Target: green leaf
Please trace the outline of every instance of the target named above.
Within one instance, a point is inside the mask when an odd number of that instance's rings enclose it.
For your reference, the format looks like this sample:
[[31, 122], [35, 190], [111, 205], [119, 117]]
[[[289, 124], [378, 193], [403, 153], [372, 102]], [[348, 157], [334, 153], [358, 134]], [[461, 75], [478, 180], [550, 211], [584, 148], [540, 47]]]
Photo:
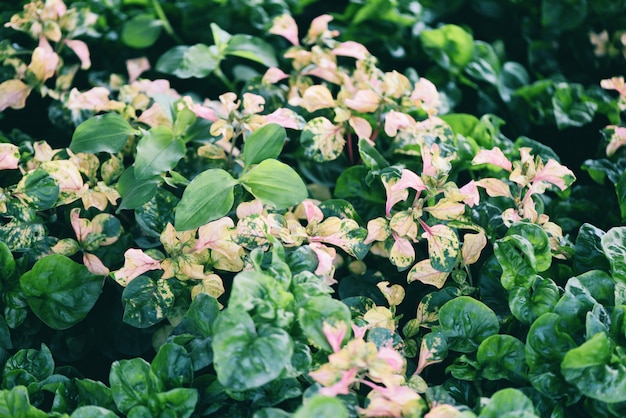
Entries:
[[140, 179], [135, 176], [135, 167], [131, 166], [124, 171], [118, 180], [117, 189], [122, 197], [122, 200], [118, 208], [118, 212], [125, 209], [135, 209], [150, 201], [154, 197], [161, 182], [161, 177], [156, 175], [145, 179]]
[[96, 381], [89, 379], [77, 379], [74, 381], [76, 388], [76, 392], [80, 400], [78, 405], [95, 405], [112, 410], [115, 410], [115, 405], [110, 388], [100, 381]]
[[0, 241], [0, 281], [7, 281], [12, 277], [16, 270], [15, 271], [16, 264], [12, 253], [8, 246], [4, 242]]
[[530, 78], [525, 68], [520, 63], [508, 61], [504, 63], [504, 64], [497, 80], [497, 87], [500, 96], [504, 102], [510, 102], [516, 90], [529, 84]]
[[182, 346], [172, 343], [166, 343], [160, 347], [151, 364], [151, 370], [163, 384], [166, 389], [171, 389], [187, 385], [192, 382], [194, 370], [190, 355]]
[[381, 153], [368, 141], [362, 138], [361, 138], [358, 143], [359, 154], [364, 163], [369, 169], [373, 170], [377, 170], [385, 168], [389, 166], [389, 162], [385, 160]]
[[126, 21], [122, 29], [121, 38], [124, 44], [133, 48], [140, 49], [149, 47], [153, 45], [161, 34], [162, 26], [162, 22], [150, 14], [141, 14], [134, 16], [131, 20]]
[[615, 185], [616, 192], [621, 215], [622, 221], [626, 221], [626, 171], [620, 177], [619, 181]]
[[425, 229], [423, 236], [428, 240], [428, 249], [429, 257], [432, 267], [437, 270], [443, 272], [450, 272], [457, 263], [460, 253], [460, 247], [458, 238], [455, 231], [451, 228], [442, 224], [438, 224]]
[[241, 391], [256, 388], [274, 380], [280, 375], [291, 359], [293, 352], [293, 342], [285, 330], [265, 325], [257, 329], [251, 317], [244, 310], [227, 308], [221, 314], [216, 321], [213, 343], [214, 357], [214, 364], [219, 382], [227, 389], [235, 391]]
[[232, 208], [234, 201], [234, 186], [238, 183], [229, 173], [221, 169], [210, 169], [201, 173], [190, 182], [183, 194], [180, 202], [176, 209], [175, 218], [175, 224], [176, 230], [181, 231], [197, 228], [209, 222], [220, 218], [226, 215]]
[[558, 286], [549, 278], [545, 279], [537, 274], [529, 287], [521, 286], [515, 286], [510, 290], [508, 299], [511, 312], [516, 319], [525, 324], [529, 325], [540, 316], [553, 310], [560, 296]]
[[260, 38], [245, 34], [236, 34], [231, 37], [223, 53], [226, 55], [231, 55], [236, 56], [257, 62], [266, 66], [267, 67], [274, 67], [278, 66], [275, 51], [273, 46]]
[[351, 199], [356, 198], [383, 205], [386, 201], [385, 192], [380, 182], [372, 182], [372, 184], [367, 184], [366, 180], [369, 170], [366, 166], [358, 165], [347, 168], [340, 174], [336, 181], [334, 192], [335, 197], [341, 199]]
[[48, 172], [40, 168], [38, 168], [26, 174], [16, 186], [14, 193], [19, 195], [23, 201], [27, 203], [32, 208], [36, 210], [44, 210], [52, 208], [56, 203], [59, 195], [60, 187], [54, 179]]
[[5, 376], [14, 370], [21, 370], [29, 373], [39, 381], [41, 381], [47, 378], [53, 374], [55, 365], [52, 355], [48, 347], [42, 343], [40, 350], [32, 349], [21, 349], [7, 360], [4, 366], [3, 375]]
[[474, 54], [471, 60], [464, 69], [465, 73], [474, 78], [492, 84], [496, 84], [501, 70], [501, 65], [499, 57], [492, 46], [488, 43], [481, 41], [474, 41]]
[[304, 403], [294, 413], [293, 418], [316, 418], [323, 417], [344, 418], [348, 418], [349, 414], [347, 408], [339, 398], [319, 395], [316, 395], [310, 398], [305, 399]]
[[215, 44], [217, 48], [221, 51], [226, 48], [228, 43], [232, 37], [228, 32], [220, 28], [216, 23], [212, 22], [210, 25], [211, 33]]
[[595, 115], [598, 105], [585, 96], [582, 90], [582, 86], [577, 84], [557, 83], [555, 86], [555, 91], [551, 101], [554, 108], [554, 116], [559, 129], [584, 126], [592, 121]]
[[578, 347], [571, 350], [566, 353], [561, 364], [561, 371], [567, 381], [578, 388], [584, 395], [604, 402], [613, 403], [626, 401], [626, 366], [619, 361], [615, 361], [612, 357], [612, 348], [613, 344], [605, 333], [600, 332]]
[[341, 322], [349, 329], [351, 321], [351, 316], [349, 308], [341, 302], [326, 296], [316, 296], [307, 300], [303, 307], [298, 310], [298, 322], [307, 337], [317, 346], [328, 352], [332, 352], [332, 348], [328, 342], [323, 330], [323, 323], [326, 322], [331, 325], [335, 325]]
[[588, 7], [587, 0], [542, 0], [541, 5], [541, 24], [545, 27], [562, 31], [573, 29], [580, 25], [586, 18], [588, 11]]
[[0, 390], [0, 416], [15, 418], [44, 418], [48, 417], [48, 414], [36, 408], [30, 404], [29, 394], [27, 388], [23, 386], [17, 386], [9, 390]]
[[38, 260], [31, 270], [19, 277], [20, 285], [30, 307], [38, 318], [51, 328], [59, 330], [66, 329], [81, 321], [94, 306], [102, 290], [103, 278], [89, 272], [86, 266], [77, 263], [64, 256], [55, 254], [46, 256]]
[[440, 330], [447, 340], [449, 349], [464, 353], [470, 353], [476, 351], [481, 342], [491, 335], [499, 333], [499, 322], [494, 312], [488, 307], [481, 302], [468, 296], [459, 296], [449, 301], [442, 306], [439, 313]]
[[476, 358], [481, 367], [481, 376], [488, 380], [495, 380], [506, 379], [516, 383], [524, 382], [526, 378], [525, 346], [523, 342], [511, 335], [491, 335], [484, 340], [478, 348]]
[[137, 153], [134, 167], [134, 174], [137, 179], [148, 179], [154, 176], [175, 168], [180, 159], [185, 155], [186, 148], [182, 140], [175, 138], [171, 128], [164, 126], [155, 126], [147, 132], [137, 145]]
[[193, 413], [198, 402], [198, 391], [193, 388], [175, 388], [166, 392], [151, 394], [148, 401], [150, 407], [151, 417], [156, 416], [162, 417], [175, 415], [174, 416], [182, 418], [189, 418]]
[[487, 404], [481, 411], [479, 418], [539, 418], [532, 401], [520, 390], [512, 388], [506, 388], [498, 391], [492, 396]]
[[284, 209], [298, 204], [308, 197], [308, 192], [305, 184], [295, 170], [289, 166], [275, 159], [266, 159], [243, 175], [240, 179], [241, 184], [253, 195], [264, 203], [269, 205], [277, 209]]
[[213, 333], [212, 329], [213, 324], [220, 312], [219, 304], [215, 298], [203, 293], [201, 293], [194, 298], [188, 310], [180, 324], [174, 330], [175, 334], [187, 333], [201, 337], [210, 337]]
[[117, 414], [110, 410], [99, 406], [87, 405], [89, 406], [82, 406], [74, 410], [70, 416], [70, 418], [118, 418]]
[[610, 264], [611, 274], [614, 279], [626, 283], [626, 227], [614, 227], [607, 231], [607, 232], [601, 239], [601, 243], [604, 253], [608, 259]]
[[136, 222], [143, 233], [152, 237], [158, 238], [163, 230], [165, 230], [168, 223], [174, 223], [174, 210], [179, 202], [178, 198], [170, 192], [163, 188], [158, 188], [154, 196], [147, 202], [135, 209], [134, 213]]
[[286, 139], [286, 132], [284, 127], [272, 123], [263, 126], [253, 132], [246, 138], [243, 153], [244, 165], [246, 169], [267, 159], [275, 159], [280, 155]]
[[99, 115], [92, 117], [81, 123], [76, 129], [72, 137], [70, 148], [73, 152], [78, 153], [82, 152], [89, 153], [107, 152], [112, 154], [121, 150], [126, 143], [130, 135], [137, 134], [137, 131], [131, 127], [124, 117], [116, 113], [106, 113], [108, 114]]
[[124, 308], [124, 313], [123, 318], [124, 322], [138, 328], [145, 328], [154, 325], [163, 319], [168, 313], [174, 302], [174, 294], [167, 280], [155, 280], [143, 275], [132, 280], [124, 289], [122, 296], [122, 301]]
[[218, 66], [222, 58], [218, 49], [215, 45], [209, 46], [202, 44], [197, 44], [192, 46], [177, 46], [164, 53], [158, 60], [155, 69], [160, 72], [173, 75], [179, 78], [185, 79], [193, 77], [199, 78], [203, 78], [211, 74]]
[[145, 405], [150, 394], [158, 393], [163, 391], [163, 384], [151, 370], [149, 365], [143, 358], [135, 358], [128, 360], [120, 360], [112, 363], [109, 378], [113, 398], [118, 409], [123, 413], [127, 412], [136, 405]]
[[455, 74], [459, 74], [471, 60], [474, 52], [474, 41], [472, 35], [459, 26], [451, 24], [447, 24], [435, 29], [422, 31], [420, 35], [421, 41], [425, 52], [438, 64], [443, 68], [450, 71]]

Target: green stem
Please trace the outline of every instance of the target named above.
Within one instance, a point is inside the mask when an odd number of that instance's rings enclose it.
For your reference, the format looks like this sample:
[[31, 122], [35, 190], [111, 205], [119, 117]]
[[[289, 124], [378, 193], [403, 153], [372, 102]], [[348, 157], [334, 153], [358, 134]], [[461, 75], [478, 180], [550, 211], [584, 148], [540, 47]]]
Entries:
[[175, 33], [161, 6], [158, 0], [152, 0], [152, 4], [157, 15], [159, 19], [162, 23], [164, 29], [176, 42], [180, 44], [184, 44], [183, 40]]
[[230, 81], [225, 75], [219, 66], [217, 66], [214, 70], [214, 74], [221, 80], [228, 89], [229, 91], [234, 92], [236, 88], [235, 84]]

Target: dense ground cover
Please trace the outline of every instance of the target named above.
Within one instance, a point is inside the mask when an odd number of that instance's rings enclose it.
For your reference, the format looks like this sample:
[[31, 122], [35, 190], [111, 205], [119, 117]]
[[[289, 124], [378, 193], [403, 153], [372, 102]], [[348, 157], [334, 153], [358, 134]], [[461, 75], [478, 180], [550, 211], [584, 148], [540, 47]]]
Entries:
[[493, 417], [622, 417], [626, 411], [626, 152], [626, 83], [626, 1], [569, 0], [344, 1], [246, 0], [52, 0], [0, 5], [0, 255], [0, 416], [31, 417], [197, 416], [310, 417], [330, 416]]

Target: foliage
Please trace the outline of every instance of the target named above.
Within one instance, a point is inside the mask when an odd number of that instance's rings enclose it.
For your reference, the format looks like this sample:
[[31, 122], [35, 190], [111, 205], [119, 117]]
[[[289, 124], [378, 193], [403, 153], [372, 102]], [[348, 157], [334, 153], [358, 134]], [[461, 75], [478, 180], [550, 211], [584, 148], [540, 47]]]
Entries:
[[0, 31], [0, 248], [0, 415], [38, 417], [195, 416], [311, 416], [510, 417], [623, 416], [625, 409], [626, 221], [626, 87], [623, 76], [626, 41], [623, 1], [539, 0], [450, 2], [381, 0], [328, 5], [313, 1], [90, 0], [86, 1], [37, 0], [18, 7], [0, 5], [5, 25]]

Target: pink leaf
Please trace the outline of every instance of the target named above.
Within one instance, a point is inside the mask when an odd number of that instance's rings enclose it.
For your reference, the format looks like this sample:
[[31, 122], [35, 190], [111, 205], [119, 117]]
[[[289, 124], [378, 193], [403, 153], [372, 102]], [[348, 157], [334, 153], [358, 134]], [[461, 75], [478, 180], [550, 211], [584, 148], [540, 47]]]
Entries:
[[124, 256], [125, 260], [124, 267], [112, 273], [114, 278], [114, 279], [123, 286], [125, 286], [133, 279], [148, 271], [153, 270], [161, 269], [161, 263], [146, 254], [142, 250], [136, 249], [130, 249], [125, 252]]
[[370, 90], [359, 90], [354, 94], [353, 98], [348, 98], [344, 100], [345, 105], [349, 108], [360, 112], [371, 113], [377, 110], [380, 103], [380, 97], [374, 91]]
[[83, 262], [84, 264], [92, 274], [99, 275], [109, 275], [109, 270], [102, 262], [98, 257], [93, 254], [89, 253], [83, 253]]
[[469, 207], [473, 207], [474, 205], [478, 204], [480, 200], [480, 196], [478, 190], [476, 182], [472, 180], [458, 190], [464, 195], [463, 202], [469, 206]]
[[333, 20], [332, 16], [328, 14], [324, 14], [313, 19], [307, 34], [307, 41], [311, 43], [315, 42], [319, 37], [331, 35], [332, 36], [336, 36], [337, 32], [335, 31], [329, 33], [328, 23]]
[[297, 130], [301, 130], [305, 127], [306, 123], [303, 117], [294, 111], [290, 109], [284, 108], [280, 108], [265, 116], [265, 123], [275, 123], [285, 128]]
[[407, 282], [410, 283], [417, 281], [434, 286], [440, 290], [443, 286], [448, 276], [448, 272], [441, 272], [433, 268], [429, 259], [426, 259], [419, 262], [412, 267], [407, 276]]
[[463, 262], [467, 265], [475, 263], [479, 258], [483, 249], [486, 247], [487, 241], [485, 234], [482, 232], [475, 234], [465, 234], [463, 238], [462, 253]]
[[334, 278], [335, 267], [333, 262], [336, 256], [336, 251], [334, 248], [328, 247], [318, 242], [311, 242], [308, 246], [313, 250], [317, 257], [318, 261], [318, 265], [314, 273], [317, 275], [322, 276], [325, 284], [330, 285], [336, 284], [338, 282]]
[[504, 154], [499, 148], [495, 147], [495, 148], [488, 150], [480, 150], [477, 154], [472, 160], [472, 164], [476, 165], [481, 164], [490, 164], [495, 165], [504, 169], [508, 171], [512, 171], [512, 163], [508, 160]]
[[550, 159], [545, 165], [544, 167], [538, 170], [532, 180], [534, 183], [540, 181], [549, 183], [554, 185], [563, 191], [569, 187], [574, 182], [575, 178], [574, 174], [571, 170], [557, 162], [556, 160]]
[[388, 136], [393, 137], [397, 135], [398, 131], [407, 128], [411, 126], [415, 126], [416, 122], [412, 117], [404, 113], [399, 112], [391, 110], [385, 117], [385, 124], [384, 128], [385, 132]]
[[410, 98], [418, 107], [422, 107], [431, 115], [437, 113], [436, 107], [440, 104], [439, 93], [433, 83], [429, 80], [421, 77], [420, 80], [416, 83], [413, 91], [411, 94]]
[[12, 79], [0, 83], [0, 112], [4, 111], [6, 108], [10, 107], [14, 109], [21, 109], [25, 107], [27, 97], [28, 97], [31, 91], [31, 88], [20, 80]]
[[274, 84], [281, 80], [289, 78], [289, 75], [284, 72], [280, 69], [276, 67], [272, 67], [267, 70], [263, 76], [262, 81], [264, 83]]
[[11, 169], [17, 169], [18, 167], [20, 156], [19, 149], [16, 145], [4, 143], [0, 143], [0, 170]]
[[341, 372], [341, 379], [337, 382], [331, 386], [319, 388], [319, 394], [325, 396], [330, 396], [345, 395], [349, 394], [349, 390], [351, 385], [355, 382], [358, 368], [354, 367], [346, 371]]
[[313, 112], [321, 109], [333, 107], [335, 106], [335, 102], [330, 91], [326, 86], [322, 85], [315, 85], [308, 88], [304, 93], [302, 99], [302, 106], [309, 112]]
[[359, 43], [352, 41], [347, 41], [345, 42], [341, 42], [337, 47], [333, 48], [332, 52], [334, 55], [345, 56], [354, 58], [358, 60], [363, 60], [367, 58], [370, 54], [366, 47]]
[[273, 26], [269, 29], [269, 33], [281, 36], [288, 40], [292, 45], [297, 46], [299, 45], [298, 32], [298, 28], [297, 24], [291, 15], [287, 14], [282, 15], [275, 18], [274, 17]]
[[39, 41], [39, 45], [33, 52], [31, 62], [28, 66], [39, 82], [44, 82], [50, 78], [55, 74], [59, 61], [59, 56], [52, 48], [46, 38], [42, 36]]
[[613, 133], [611, 136], [610, 141], [606, 149], [606, 153], [608, 157], [612, 156], [618, 149], [626, 144], [626, 127], [611, 126], [606, 128], [613, 128]]
[[408, 239], [399, 237], [394, 237], [395, 241], [391, 249], [389, 258], [391, 262], [401, 270], [407, 269], [415, 260], [415, 250], [412, 244]]
[[[348, 121], [350, 125], [353, 129], [357, 135], [358, 139], [365, 139], [369, 140], [372, 135], [372, 128], [369, 122], [365, 119], [360, 117], [352, 116]], [[370, 140], [370, 144], [374, 144], [371, 142]]]
[[337, 322], [336, 325], [332, 325], [324, 321], [322, 330], [328, 342], [332, 349], [335, 353], [339, 352], [341, 349], [342, 342], [348, 330], [346, 322]]
[[87, 45], [85, 42], [78, 40], [72, 40], [66, 39], [64, 42], [78, 57], [81, 62], [81, 69], [89, 69], [91, 66], [90, 53]]
[[126, 61], [126, 66], [129, 77], [129, 82], [131, 83], [137, 80], [141, 74], [151, 68], [149, 61], [146, 57], [139, 57], [141, 58], [130, 59]]
[[477, 186], [484, 188], [488, 195], [492, 197], [512, 197], [510, 191], [509, 185], [503, 181], [498, 179], [492, 178], [485, 178], [475, 182]]

